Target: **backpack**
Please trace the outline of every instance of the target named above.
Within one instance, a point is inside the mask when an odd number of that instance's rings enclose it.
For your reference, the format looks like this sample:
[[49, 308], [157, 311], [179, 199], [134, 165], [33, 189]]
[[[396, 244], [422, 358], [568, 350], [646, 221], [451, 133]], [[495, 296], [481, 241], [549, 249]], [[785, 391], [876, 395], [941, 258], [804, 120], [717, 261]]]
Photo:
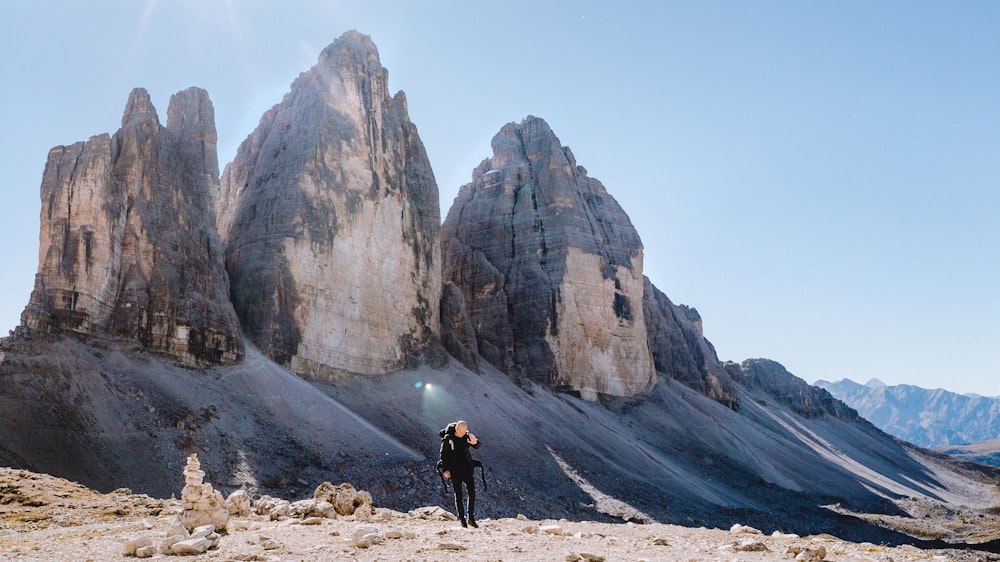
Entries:
[[[444, 469], [443, 462], [439, 459], [435, 466], [437, 472], [442, 482], [442, 494], [447, 497], [448, 485], [448, 480], [444, 476]], [[484, 492], [488, 491], [487, 483], [485, 479], [485, 468], [481, 461], [472, 458], [472, 462], [473, 476], [477, 466], [480, 470], [481, 478]], [[450, 436], [454, 436], [455, 430], [457, 424], [453, 422], [439, 431], [439, 436], [442, 442]]]

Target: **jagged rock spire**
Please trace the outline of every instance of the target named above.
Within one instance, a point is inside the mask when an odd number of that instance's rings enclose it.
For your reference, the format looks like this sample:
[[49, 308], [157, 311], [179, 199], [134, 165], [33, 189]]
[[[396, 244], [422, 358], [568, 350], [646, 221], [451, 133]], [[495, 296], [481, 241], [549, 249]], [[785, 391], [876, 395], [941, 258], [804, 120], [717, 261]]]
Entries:
[[595, 398], [599, 394], [626, 396], [649, 390], [656, 378], [643, 316], [642, 242], [626, 214], [598, 181], [589, 177], [542, 119], [530, 116], [519, 124], [506, 124], [492, 140], [493, 155], [475, 170], [472, 183], [462, 187], [443, 225], [444, 279], [455, 283], [463, 292], [483, 357], [505, 371]]
[[270, 357], [301, 374], [383, 373], [399, 369], [436, 345], [440, 294], [440, 216], [437, 185], [415, 126], [409, 120], [403, 93], [389, 97], [387, 71], [381, 66], [375, 46], [369, 37], [351, 30], [323, 51], [316, 66], [298, 77], [281, 103], [264, 114], [257, 129], [246, 139], [223, 175], [219, 222], [226, 244], [226, 264], [233, 284], [232, 299], [248, 337]]
[[168, 127], [161, 126], [146, 91], [138, 88], [130, 94], [120, 129], [113, 137], [98, 135], [85, 142], [51, 149], [43, 176], [39, 269], [31, 299], [23, 314], [20, 332], [67, 333], [86, 339], [122, 338], [139, 342], [149, 350], [169, 355], [192, 367], [239, 362], [244, 352], [237, 319], [229, 302], [221, 241], [215, 226], [214, 196], [218, 189], [218, 167], [215, 145], [214, 111], [206, 91], [194, 88], [179, 93], [171, 99]]

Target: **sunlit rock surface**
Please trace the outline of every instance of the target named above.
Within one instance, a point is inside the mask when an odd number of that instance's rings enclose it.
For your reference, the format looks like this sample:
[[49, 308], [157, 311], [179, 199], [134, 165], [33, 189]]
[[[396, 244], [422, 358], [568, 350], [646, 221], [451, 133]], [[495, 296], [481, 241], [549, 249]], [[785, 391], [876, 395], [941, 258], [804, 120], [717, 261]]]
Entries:
[[226, 244], [226, 265], [231, 277], [233, 303], [248, 337], [270, 357], [303, 376], [335, 376], [346, 373], [387, 373], [412, 363], [437, 341], [440, 293], [440, 216], [437, 185], [415, 126], [409, 121], [404, 94], [388, 95], [388, 75], [370, 38], [353, 31], [346, 33], [322, 52], [316, 65], [295, 80], [288, 95], [262, 117], [259, 126], [243, 143], [223, 175], [219, 226]]
[[218, 167], [213, 107], [205, 90], [190, 88], [171, 97], [166, 128], [161, 125], [145, 89], [132, 91], [119, 129], [112, 137], [105, 134], [68, 146], [51, 149], [43, 176], [39, 268], [30, 302], [23, 313], [21, 332], [70, 333], [85, 339], [120, 338], [137, 341], [148, 350], [169, 355], [190, 366], [235, 363], [243, 357], [243, 347], [237, 319], [229, 300], [221, 240], [215, 226], [215, 202], [218, 191]]

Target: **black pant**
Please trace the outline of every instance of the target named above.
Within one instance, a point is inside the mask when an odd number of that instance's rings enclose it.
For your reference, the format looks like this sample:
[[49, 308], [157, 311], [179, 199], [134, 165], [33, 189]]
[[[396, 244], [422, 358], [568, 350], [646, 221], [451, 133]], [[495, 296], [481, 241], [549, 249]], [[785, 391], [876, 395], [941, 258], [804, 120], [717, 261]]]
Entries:
[[468, 511], [469, 519], [475, 519], [475, 508], [476, 496], [474, 480], [474, 476], [472, 473], [464, 474], [457, 474], [453, 473], [451, 479], [454, 491], [456, 508], [459, 518], [464, 521], [465, 519], [465, 511], [463, 497], [462, 483], [464, 482], [468, 490], [469, 499], [468, 500]]

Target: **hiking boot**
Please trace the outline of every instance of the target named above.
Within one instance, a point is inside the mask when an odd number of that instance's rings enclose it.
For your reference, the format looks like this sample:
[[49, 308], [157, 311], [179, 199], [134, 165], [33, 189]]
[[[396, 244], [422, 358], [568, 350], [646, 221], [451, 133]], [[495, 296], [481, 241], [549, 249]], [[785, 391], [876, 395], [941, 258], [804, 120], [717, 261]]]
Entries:
[[[469, 526], [464, 518], [462, 519], [460, 519], [461, 526], [464, 528]], [[475, 527], [475, 523], [473, 521], [473, 523]]]
[[474, 528], [478, 528], [479, 527], [474, 518], [470, 516], [468, 520], [468, 524], [472, 527]]

